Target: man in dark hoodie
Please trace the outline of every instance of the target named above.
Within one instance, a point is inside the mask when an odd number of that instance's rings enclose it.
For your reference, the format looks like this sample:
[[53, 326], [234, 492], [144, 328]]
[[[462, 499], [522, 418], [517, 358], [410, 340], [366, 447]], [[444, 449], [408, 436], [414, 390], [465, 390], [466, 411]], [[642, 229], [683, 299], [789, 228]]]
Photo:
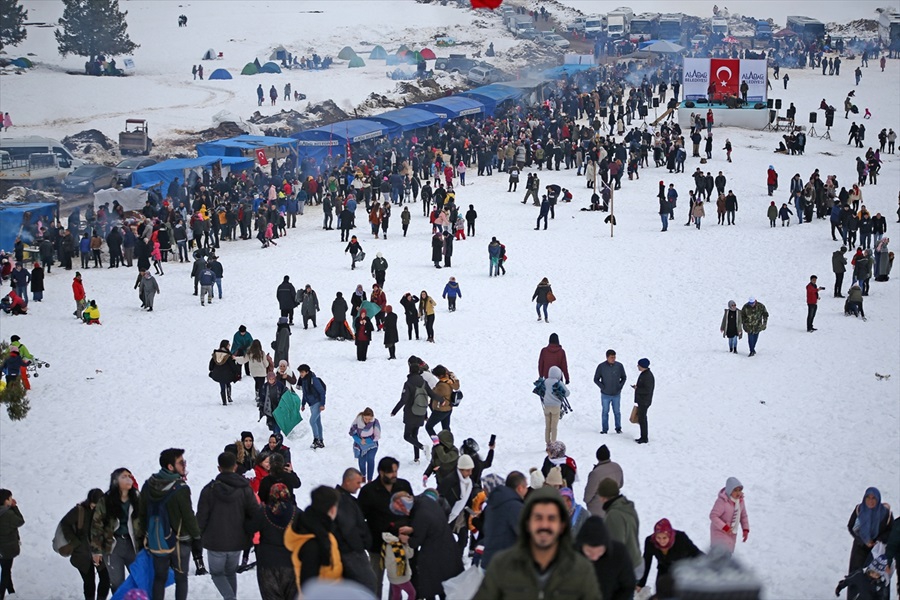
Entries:
[[333, 533], [334, 521], [338, 513], [339, 496], [335, 490], [326, 486], [319, 486], [311, 492], [311, 503], [304, 511], [297, 513], [290, 527], [285, 532], [284, 544], [291, 553], [298, 589], [302, 589], [304, 583], [314, 579], [339, 580], [342, 576], [343, 570], [338, 543]]
[[[140, 500], [140, 518], [147, 528], [147, 541], [148, 549], [153, 557], [154, 572], [152, 600], [164, 600], [166, 583], [170, 567], [174, 569], [176, 592], [176, 600], [185, 600], [188, 595], [188, 574], [190, 557], [192, 553], [198, 575], [207, 574], [202, 555], [201, 532], [192, 507], [190, 489], [185, 481], [187, 473], [183, 449], [170, 448], [161, 452], [159, 459], [161, 469], [144, 483]], [[166, 510], [171, 530], [175, 534], [174, 548], [163, 548], [161, 543], [153, 538], [148, 515], [161, 510]]]
[[556, 366], [560, 368], [563, 374], [565, 382], [568, 385], [570, 381], [567, 365], [567, 360], [565, 350], [560, 346], [558, 334], [552, 333], [549, 339], [549, 344], [541, 350], [538, 365], [539, 376], [546, 379], [552, 366]]
[[490, 600], [509, 597], [536, 598], [552, 598], [563, 597], [575, 600], [600, 600], [602, 596], [591, 563], [583, 556], [576, 552], [572, 542], [568, 511], [559, 493], [552, 488], [544, 487], [531, 493], [522, 511], [519, 523], [519, 535], [516, 545], [494, 557], [473, 600]]
[[341, 484], [335, 488], [339, 495], [338, 512], [335, 522], [335, 536], [337, 540], [342, 562], [344, 579], [355, 581], [372, 591], [376, 592], [375, 575], [365, 550], [372, 546], [372, 536], [355, 496], [363, 484], [363, 477], [359, 470], [351, 467], [345, 470]]
[[488, 497], [487, 506], [484, 512], [483, 539], [483, 552], [481, 562], [482, 568], [486, 569], [495, 555], [499, 552], [513, 546], [516, 542], [518, 535], [518, 525], [523, 505], [523, 500], [528, 490], [528, 480], [524, 474], [518, 471], [512, 471], [507, 477], [504, 485], [493, 490]]
[[607, 529], [602, 518], [597, 516], [591, 516], [585, 521], [576, 538], [575, 546], [592, 564], [604, 600], [629, 600], [633, 598], [636, 582], [633, 566], [624, 545], [620, 542], [611, 540]]
[[237, 584], [236, 571], [241, 554], [251, 541], [247, 531], [253, 530], [252, 524], [261, 509], [247, 479], [237, 473], [237, 460], [235, 454], [225, 451], [218, 456], [219, 475], [202, 489], [199, 497], [197, 513], [197, 522], [201, 532], [202, 545], [207, 551], [210, 563], [209, 568], [212, 580], [224, 600], [237, 600]]

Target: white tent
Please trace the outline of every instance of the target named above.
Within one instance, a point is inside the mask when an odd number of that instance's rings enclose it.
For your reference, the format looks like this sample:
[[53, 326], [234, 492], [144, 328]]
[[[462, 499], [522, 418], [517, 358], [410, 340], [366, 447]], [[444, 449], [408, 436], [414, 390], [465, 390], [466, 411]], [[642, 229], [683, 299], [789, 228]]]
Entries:
[[134, 188], [125, 188], [121, 190], [109, 189], [105, 189], [95, 192], [94, 197], [94, 206], [95, 210], [99, 210], [100, 206], [108, 203], [112, 207], [114, 201], [118, 201], [125, 211], [139, 211], [145, 206], [147, 199], [148, 191]]

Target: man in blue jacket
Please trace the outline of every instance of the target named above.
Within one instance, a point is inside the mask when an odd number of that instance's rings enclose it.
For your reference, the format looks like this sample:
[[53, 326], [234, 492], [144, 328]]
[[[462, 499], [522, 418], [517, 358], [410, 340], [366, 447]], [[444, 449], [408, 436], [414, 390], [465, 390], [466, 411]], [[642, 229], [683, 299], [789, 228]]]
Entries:
[[512, 471], [507, 477], [504, 485], [493, 490], [489, 496], [484, 515], [484, 548], [481, 561], [481, 568], [486, 569], [494, 556], [501, 551], [510, 548], [515, 545], [519, 532], [519, 522], [520, 514], [524, 505], [524, 498], [528, 490], [528, 480], [524, 474], [518, 471]]
[[312, 372], [308, 364], [301, 364], [298, 368], [298, 372], [302, 394], [301, 411], [308, 405], [310, 409], [310, 426], [313, 432], [314, 440], [310, 447], [313, 449], [324, 448], [323, 434], [321, 422], [321, 412], [325, 410], [326, 394], [326, 388], [320, 379]]
[[624, 367], [616, 361], [616, 350], [609, 349], [606, 353], [606, 361], [602, 362], [597, 366], [594, 377], [594, 383], [601, 389], [602, 411], [602, 427], [601, 434], [608, 434], [609, 422], [609, 409], [612, 404], [616, 433], [622, 434], [621, 424], [620, 401], [621, 391], [627, 379]]

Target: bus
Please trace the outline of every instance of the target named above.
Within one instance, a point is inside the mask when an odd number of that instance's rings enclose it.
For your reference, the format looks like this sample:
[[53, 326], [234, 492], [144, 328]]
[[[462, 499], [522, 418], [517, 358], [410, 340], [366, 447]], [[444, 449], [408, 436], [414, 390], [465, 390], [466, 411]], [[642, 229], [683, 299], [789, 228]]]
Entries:
[[681, 39], [683, 20], [683, 15], [679, 14], [666, 14], [660, 16], [659, 23], [659, 39], [677, 41]]
[[659, 14], [655, 13], [644, 13], [634, 17], [631, 22], [631, 31], [630, 38], [634, 41], [657, 39], [659, 36]]
[[825, 36], [825, 25], [818, 20], [803, 16], [787, 16], [787, 28], [796, 33], [805, 39], [818, 39]]
[[883, 43], [890, 48], [896, 50], [900, 44], [900, 14], [896, 13], [891, 10], [882, 11], [879, 21], [879, 35]]

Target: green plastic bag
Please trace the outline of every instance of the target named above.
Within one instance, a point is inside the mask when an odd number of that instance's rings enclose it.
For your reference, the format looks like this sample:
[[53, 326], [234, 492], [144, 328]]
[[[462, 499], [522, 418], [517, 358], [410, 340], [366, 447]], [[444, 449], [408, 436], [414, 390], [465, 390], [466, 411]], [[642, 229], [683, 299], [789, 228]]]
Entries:
[[296, 426], [303, 421], [301, 413], [301, 399], [293, 389], [287, 389], [283, 394], [276, 409], [273, 412], [273, 417], [285, 436], [289, 435]]

